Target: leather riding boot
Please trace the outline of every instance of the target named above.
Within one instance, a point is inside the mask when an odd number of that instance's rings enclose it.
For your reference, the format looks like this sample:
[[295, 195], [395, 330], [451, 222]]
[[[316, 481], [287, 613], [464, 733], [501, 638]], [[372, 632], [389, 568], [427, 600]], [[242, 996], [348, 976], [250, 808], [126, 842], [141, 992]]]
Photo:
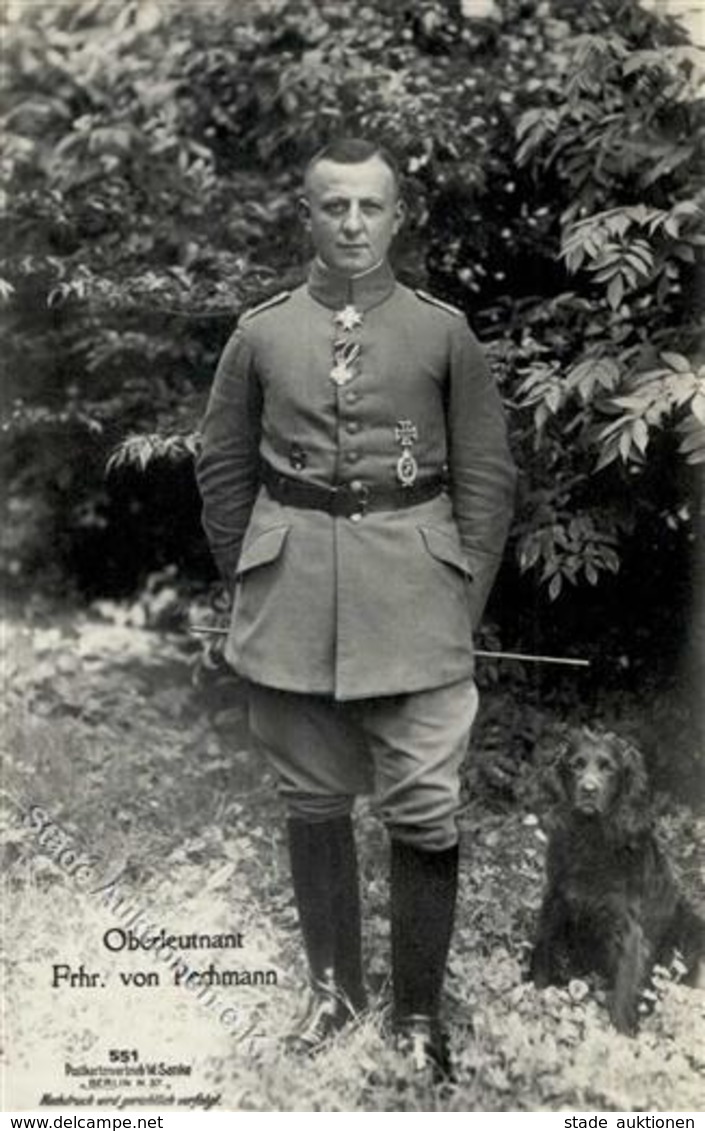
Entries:
[[334, 942], [334, 971], [336, 984], [353, 1013], [361, 1013], [367, 1006], [362, 965], [361, 916], [357, 854], [352, 823], [349, 817], [331, 822], [332, 847]]
[[451, 1068], [447, 1042], [439, 1022], [439, 1012], [444, 977], [454, 920], [458, 872], [458, 845], [435, 853], [393, 839], [391, 847], [391, 925], [394, 1015], [397, 1049], [404, 1055], [414, 1072], [428, 1072], [436, 1080], [451, 1077]]
[[310, 994], [306, 1009], [292, 1034], [287, 1039], [287, 1045], [293, 1052], [314, 1053], [365, 1005], [362, 973], [360, 912], [357, 862], [352, 824], [349, 816], [328, 821], [312, 823], [292, 818], [288, 823], [291, 868], [294, 891], [309, 968]]

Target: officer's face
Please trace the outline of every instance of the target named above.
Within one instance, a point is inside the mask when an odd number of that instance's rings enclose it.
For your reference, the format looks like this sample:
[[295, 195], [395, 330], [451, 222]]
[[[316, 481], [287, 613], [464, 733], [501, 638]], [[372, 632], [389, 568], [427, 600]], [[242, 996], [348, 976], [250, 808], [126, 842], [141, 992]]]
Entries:
[[307, 177], [306, 194], [300, 203], [305, 225], [311, 236], [317, 254], [324, 263], [342, 273], [352, 275], [368, 270], [385, 258], [392, 240], [401, 225], [404, 212], [392, 171], [380, 157], [374, 156], [365, 161], [354, 164], [340, 164], [326, 158], [315, 164]]

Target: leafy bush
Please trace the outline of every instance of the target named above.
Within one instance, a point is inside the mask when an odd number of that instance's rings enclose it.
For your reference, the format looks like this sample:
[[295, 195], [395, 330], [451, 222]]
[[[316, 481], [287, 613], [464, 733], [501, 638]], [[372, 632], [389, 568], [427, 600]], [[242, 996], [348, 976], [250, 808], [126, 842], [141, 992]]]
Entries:
[[[560, 599], [549, 629], [575, 635], [575, 586], [599, 587], [578, 634], [604, 629], [626, 602], [635, 618], [654, 597], [642, 570], [645, 544], [670, 616], [688, 585], [699, 466], [705, 456], [705, 377], [695, 323], [704, 233], [698, 181], [704, 135], [697, 55], [676, 23], [644, 12], [636, 0], [504, 0], [494, 3], [270, 0], [175, 6], [84, 0], [59, 7], [21, 6], [6, 38], [11, 106], [3, 121], [7, 203], [1, 293], [11, 337], [5, 352], [8, 389], [6, 473], [18, 531], [5, 550], [6, 567], [14, 577], [47, 577], [47, 563], [85, 585], [124, 591], [171, 561], [204, 570], [195, 494], [187, 484], [194, 431], [219, 350], [242, 307], [298, 280], [305, 250], [296, 220], [295, 195], [303, 161], [328, 137], [344, 130], [379, 137], [400, 155], [412, 216], [396, 253], [401, 276], [463, 306], [485, 340], [510, 411], [512, 436], [525, 475], [507, 580], [496, 608], [538, 605]], [[138, 554], [124, 555], [124, 530], [140, 530]], [[148, 465], [146, 477], [124, 475], [120, 464]], [[106, 482], [101, 471], [108, 455], [124, 440]], [[26, 499], [39, 500], [46, 513], [38, 525]], [[94, 559], [110, 565], [96, 584]], [[168, 466], [183, 467], [170, 491]], [[517, 588], [516, 567], [532, 581]]]

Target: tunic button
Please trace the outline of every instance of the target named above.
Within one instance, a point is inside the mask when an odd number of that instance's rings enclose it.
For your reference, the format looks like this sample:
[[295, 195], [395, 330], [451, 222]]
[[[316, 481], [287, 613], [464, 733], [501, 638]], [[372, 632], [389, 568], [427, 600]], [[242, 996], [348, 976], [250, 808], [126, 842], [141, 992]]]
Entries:
[[358, 513], [354, 513], [350, 516], [350, 520], [357, 523], [357, 522], [361, 521], [362, 517], [362, 513], [356, 512]]
[[348, 404], [354, 404], [359, 398], [359, 394], [353, 390], [349, 390], [345, 395], [345, 399]]
[[360, 429], [360, 423], [356, 421], [352, 420], [346, 424], [346, 431], [351, 434], [357, 433]]
[[358, 461], [360, 457], [360, 453], [355, 450], [351, 450], [346, 453], [346, 461], [349, 463], [354, 463]]
[[363, 485], [362, 481], [358, 479], [353, 479], [350, 484], [350, 490], [356, 494], [360, 493], [363, 489]]

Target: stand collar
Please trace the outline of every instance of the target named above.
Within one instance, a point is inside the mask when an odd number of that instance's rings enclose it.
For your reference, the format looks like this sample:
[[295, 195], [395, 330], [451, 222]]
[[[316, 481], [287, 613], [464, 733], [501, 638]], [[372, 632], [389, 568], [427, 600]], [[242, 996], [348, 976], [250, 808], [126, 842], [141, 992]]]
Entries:
[[353, 305], [360, 311], [368, 310], [384, 301], [392, 292], [395, 286], [395, 278], [388, 261], [384, 260], [375, 267], [357, 276], [349, 276], [339, 273], [317, 259], [312, 264], [308, 279], [308, 289], [313, 298], [327, 307], [337, 310], [347, 305]]

